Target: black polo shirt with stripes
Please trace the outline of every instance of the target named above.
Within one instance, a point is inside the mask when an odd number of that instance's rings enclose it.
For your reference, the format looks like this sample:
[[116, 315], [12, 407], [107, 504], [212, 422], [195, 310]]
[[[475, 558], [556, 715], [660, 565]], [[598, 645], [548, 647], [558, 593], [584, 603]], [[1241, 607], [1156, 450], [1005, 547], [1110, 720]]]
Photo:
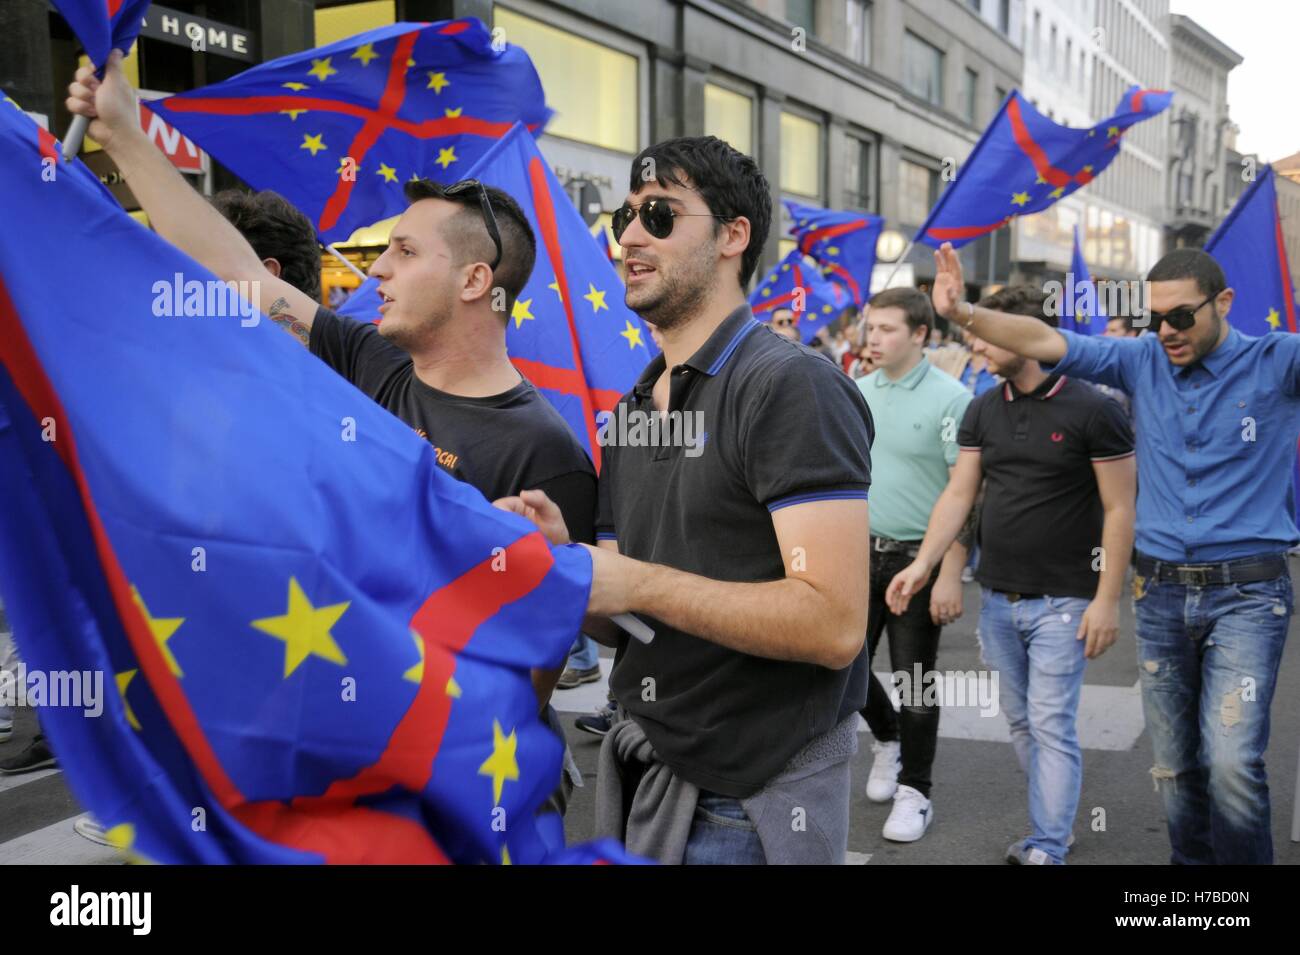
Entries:
[[1008, 382], [977, 397], [967, 409], [958, 437], [962, 452], [979, 452], [986, 484], [978, 531], [980, 553], [975, 579], [988, 588], [1019, 593], [1092, 598], [1097, 587], [1103, 512], [1092, 463], [1130, 457], [1134, 452], [1133, 432], [1119, 404], [1086, 383], [1052, 374], [1030, 394], [1021, 394]]
[[[784, 578], [785, 570], [771, 513], [803, 502], [867, 498], [873, 425], [867, 404], [852, 380], [824, 356], [769, 331], [745, 306], [733, 311], [690, 359], [672, 369], [667, 423], [680, 411], [678, 427], [659, 429], [678, 438], [653, 446], [634, 430], [637, 417], [654, 411], [653, 386], [667, 367], [662, 353], [652, 361], [607, 424], [599, 486], [598, 538], [615, 539], [622, 554], [718, 580], [754, 583]], [[761, 789], [806, 744], [866, 703], [866, 655], [844, 670], [761, 658], [735, 651], [646, 618], [656, 635], [648, 646], [626, 638], [616, 656], [611, 683], [616, 698], [644, 730], [660, 759], [682, 778], [710, 791], [741, 798]]]

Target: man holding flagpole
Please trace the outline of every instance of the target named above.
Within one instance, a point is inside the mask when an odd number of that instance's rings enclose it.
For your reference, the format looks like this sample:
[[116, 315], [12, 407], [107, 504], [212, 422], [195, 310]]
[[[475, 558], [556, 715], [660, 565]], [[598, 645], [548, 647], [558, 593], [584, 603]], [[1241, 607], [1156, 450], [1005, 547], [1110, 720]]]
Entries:
[[947, 242], [936, 252], [935, 311], [993, 344], [1039, 362], [1050, 373], [1071, 375], [1121, 388], [1133, 397], [1139, 470], [1134, 589], [1139, 667], [1147, 728], [1151, 731], [1155, 762], [1150, 773], [1164, 798], [1174, 864], [1273, 862], [1270, 803], [1264, 761], [1270, 730], [1269, 712], [1294, 600], [1286, 553], [1300, 538], [1286, 505], [1300, 422], [1300, 337], [1289, 335], [1246, 336], [1226, 322], [1235, 296], [1215, 258], [1197, 249], [1168, 252], [1148, 273], [1151, 333], [1134, 339], [1076, 335], [1033, 319], [974, 306], [963, 299], [963, 274], [957, 254]]

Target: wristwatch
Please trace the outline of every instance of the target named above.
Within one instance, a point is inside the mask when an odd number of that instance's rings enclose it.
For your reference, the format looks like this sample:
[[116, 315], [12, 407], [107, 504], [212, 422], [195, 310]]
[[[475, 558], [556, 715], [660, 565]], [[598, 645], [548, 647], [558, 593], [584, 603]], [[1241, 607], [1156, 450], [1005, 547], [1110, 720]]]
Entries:
[[968, 329], [974, 321], [974, 305], [968, 301], [961, 303], [966, 305], [966, 311], [967, 319], [964, 323], [959, 321], [958, 324], [960, 324], [963, 329]]

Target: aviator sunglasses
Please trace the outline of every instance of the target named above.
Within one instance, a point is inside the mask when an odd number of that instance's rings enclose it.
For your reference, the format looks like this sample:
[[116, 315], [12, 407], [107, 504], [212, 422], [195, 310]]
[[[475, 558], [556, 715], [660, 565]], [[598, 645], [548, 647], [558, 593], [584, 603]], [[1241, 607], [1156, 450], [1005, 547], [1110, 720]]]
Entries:
[[502, 256], [502, 245], [497, 221], [485, 188], [481, 182], [475, 179], [464, 179], [442, 189], [444, 196], [456, 197], [468, 194], [472, 195], [476, 193], [487, 230], [495, 248], [495, 256], [489, 267], [494, 272], [500, 263]]
[[736, 217], [709, 213], [695, 214], [674, 211], [666, 200], [656, 199], [647, 201], [634, 208], [626, 202], [612, 214], [611, 229], [615, 240], [619, 241], [622, 235], [635, 217], [639, 218], [642, 225], [651, 236], [657, 239], [665, 239], [671, 234], [674, 224], [674, 218], [680, 216], [690, 216], [713, 217], [727, 222]]

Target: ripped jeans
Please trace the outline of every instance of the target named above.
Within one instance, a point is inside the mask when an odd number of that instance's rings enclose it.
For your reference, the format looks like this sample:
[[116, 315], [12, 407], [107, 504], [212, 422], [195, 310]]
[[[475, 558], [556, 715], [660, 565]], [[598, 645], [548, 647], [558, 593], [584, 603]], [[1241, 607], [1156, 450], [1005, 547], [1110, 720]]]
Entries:
[[1264, 762], [1270, 731], [1270, 708], [1293, 605], [1292, 583], [1288, 573], [1273, 579], [1250, 583], [1192, 586], [1134, 578], [1138, 660], [1145, 720], [1152, 739], [1155, 763], [1151, 772], [1165, 804], [1173, 864], [1270, 864], [1273, 860], [1270, 801]]

